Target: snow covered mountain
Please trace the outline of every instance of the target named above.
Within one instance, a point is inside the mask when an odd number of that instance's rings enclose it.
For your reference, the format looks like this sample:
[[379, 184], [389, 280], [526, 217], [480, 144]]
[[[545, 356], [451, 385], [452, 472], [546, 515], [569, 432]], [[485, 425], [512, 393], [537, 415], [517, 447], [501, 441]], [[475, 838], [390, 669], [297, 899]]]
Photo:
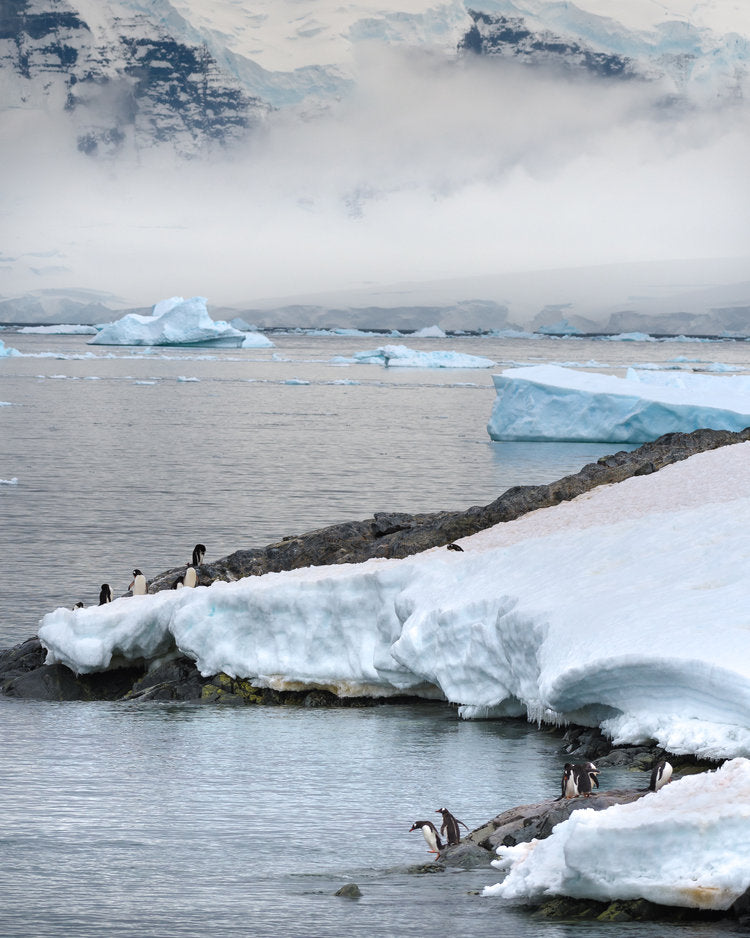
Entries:
[[364, 2], [338, 4], [308, 0], [263, 0], [239, 4], [224, 0], [209, 4], [196, 0], [4, 0], [0, 23], [0, 81], [2, 109], [46, 110], [63, 115], [75, 129], [79, 150], [90, 155], [110, 155], [169, 141], [183, 155], [196, 155], [208, 142], [229, 142], [259, 126], [270, 108], [315, 108], [341, 97], [356, 82], [358, 50], [376, 42], [394, 47], [429, 49], [453, 58], [476, 55], [513, 60], [532, 67], [558, 67], [611, 80], [663, 80], [665, 95], [682, 96], [689, 90], [721, 98], [744, 95], [747, 89], [750, 16], [745, 6], [725, 0], [675, 2], [582, 0], [577, 4], [547, 0], [445, 0], [389, 0], [377, 5]]

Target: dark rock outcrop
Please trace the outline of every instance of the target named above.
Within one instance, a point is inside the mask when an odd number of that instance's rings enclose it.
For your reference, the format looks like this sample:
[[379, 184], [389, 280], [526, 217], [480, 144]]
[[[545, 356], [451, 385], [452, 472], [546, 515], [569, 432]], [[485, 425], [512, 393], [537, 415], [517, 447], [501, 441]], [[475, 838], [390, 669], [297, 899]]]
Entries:
[[[334, 525], [297, 536], [289, 536], [265, 547], [238, 551], [222, 559], [201, 565], [198, 571], [198, 583], [205, 586], [217, 579], [231, 581], [248, 576], [312, 566], [362, 562], [374, 557], [402, 558], [467, 537], [501, 522], [511, 521], [529, 512], [570, 500], [600, 485], [613, 484], [634, 476], [646, 475], [700, 452], [750, 440], [750, 427], [740, 432], [703, 429], [692, 432], [667, 434], [632, 451], [620, 451], [585, 466], [577, 473], [547, 485], [512, 487], [486, 507], [474, 506], [462, 511], [442, 511], [428, 514], [376, 513], [371, 519]], [[171, 588], [183, 568], [174, 568], [152, 579], [148, 586], [150, 592]]]
[[647, 791], [632, 789], [618, 789], [592, 794], [589, 798], [579, 797], [559, 800], [551, 799], [543, 802], [523, 805], [506, 810], [482, 826], [470, 832], [465, 839], [493, 852], [499, 846], [513, 846], [549, 836], [554, 826], [568, 819], [574, 811], [589, 808], [599, 811], [617, 804], [626, 804], [637, 800], [645, 795]]

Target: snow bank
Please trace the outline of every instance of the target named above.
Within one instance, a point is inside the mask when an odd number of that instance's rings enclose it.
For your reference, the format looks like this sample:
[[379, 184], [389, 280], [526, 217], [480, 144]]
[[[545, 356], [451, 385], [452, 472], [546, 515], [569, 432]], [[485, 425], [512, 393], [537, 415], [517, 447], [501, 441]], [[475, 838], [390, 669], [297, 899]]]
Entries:
[[614, 806], [604, 811], [578, 810], [566, 821], [556, 826], [548, 838], [510, 848], [498, 847], [499, 861], [493, 861], [493, 867], [510, 869], [504, 882], [485, 888], [482, 894], [529, 904], [556, 895], [604, 901], [641, 898], [665, 905], [725, 910], [750, 886], [750, 761], [735, 758], [716, 771], [683, 778], [631, 804]]
[[203, 674], [225, 672], [276, 686], [325, 686], [343, 694], [408, 692], [443, 697], [463, 706], [463, 716], [526, 712], [533, 719], [600, 725], [620, 744], [653, 739], [668, 750], [719, 758], [750, 754], [750, 608], [747, 602], [747, 572], [750, 555], [750, 442], [698, 455], [652, 474], [594, 490], [570, 502], [538, 511], [463, 539], [464, 553], [437, 548], [402, 560], [372, 560], [362, 564], [315, 567], [141, 598], [122, 598], [107, 606], [80, 610], [58, 609], [43, 617], [38, 636], [49, 651], [48, 662], [61, 661], [78, 672], [106, 669], [117, 657], [149, 659], [174, 646], [194, 658]]
[[356, 362], [371, 364], [381, 364], [392, 367], [447, 368], [486, 368], [493, 367], [497, 362], [486, 358], [450, 351], [440, 351], [426, 352], [414, 350], [402, 345], [388, 345], [374, 350], [358, 352], [354, 357]]
[[173, 297], [155, 304], [152, 316], [129, 314], [103, 327], [88, 344], [111, 345], [145, 346], [182, 345], [216, 347], [248, 347], [273, 346], [271, 341], [262, 336], [237, 330], [224, 321], [215, 321], [209, 317], [204, 297], [196, 297], [186, 300], [180, 297]]
[[741, 430], [750, 424], [750, 375], [724, 377], [679, 373], [664, 373], [628, 370], [625, 379], [603, 374], [585, 373], [557, 366], [542, 365], [507, 369], [493, 378], [497, 394], [487, 429], [491, 439], [509, 441], [559, 441], [636, 443], [648, 441], [668, 432], [690, 432], [699, 428]]

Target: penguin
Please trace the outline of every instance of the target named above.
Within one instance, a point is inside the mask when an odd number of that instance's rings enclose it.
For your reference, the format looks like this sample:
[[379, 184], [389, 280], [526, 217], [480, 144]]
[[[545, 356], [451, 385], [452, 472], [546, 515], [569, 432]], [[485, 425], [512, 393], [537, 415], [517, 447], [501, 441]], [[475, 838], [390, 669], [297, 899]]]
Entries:
[[463, 548], [461, 547], [457, 544], [453, 543], [450, 543], [447, 545], [447, 549], [453, 551], [463, 552]]
[[108, 603], [112, 601], [112, 592], [109, 584], [105, 583], [101, 585], [99, 597], [99, 605], [103, 605]]
[[144, 595], [147, 593], [146, 578], [138, 568], [133, 570], [133, 580], [129, 586], [133, 596], [138, 595]]
[[665, 760], [661, 760], [654, 767], [651, 774], [649, 787], [648, 791], [656, 792], [671, 780], [673, 769], [670, 763]]
[[84, 608], [84, 604], [82, 601], [78, 601], [74, 606], [73, 609], [74, 611], [80, 608]]
[[577, 793], [585, 798], [589, 798], [592, 791], [592, 773], [589, 768], [590, 763], [586, 763], [581, 765], [573, 765], [572, 770], [574, 774]]
[[185, 588], [194, 588], [197, 584], [197, 576], [195, 568], [194, 568], [189, 561], [186, 565], [185, 573], [175, 581], [172, 587], [174, 589]]
[[198, 566], [202, 564], [206, 549], [205, 545], [199, 543], [195, 545], [192, 555], [191, 564], [194, 567]]
[[577, 773], [575, 771], [575, 766], [570, 763], [566, 763], [564, 767], [561, 784], [561, 795], [558, 800], [573, 798], [578, 795]]
[[440, 854], [444, 846], [441, 840], [437, 830], [432, 822], [428, 820], [422, 820], [420, 821], [415, 821], [409, 831], [421, 830], [425, 840], [429, 848], [430, 853]]
[[448, 845], [454, 845], [459, 843], [461, 839], [459, 825], [463, 825], [468, 831], [469, 829], [465, 824], [453, 816], [448, 809], [442, 808], [435, 812], [442, 815], [442, 822], [440, 832], [446, 836]]
[[583, 770], [585, 769], [588, 773], [593, 787], [599, 788], [598, 774], [599, 770], [593, 762], [589, 762], [576, 766], [576, 768]]

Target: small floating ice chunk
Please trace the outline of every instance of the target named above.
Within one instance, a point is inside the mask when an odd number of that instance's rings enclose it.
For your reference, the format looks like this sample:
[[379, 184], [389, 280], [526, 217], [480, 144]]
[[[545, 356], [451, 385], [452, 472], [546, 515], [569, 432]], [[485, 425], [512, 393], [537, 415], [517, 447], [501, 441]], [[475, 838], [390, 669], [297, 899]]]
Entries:
[[368, 364], [383, 364], [388, 367], [449, 368], [488, 368], [496, 365], [496, 361], [485, 358], [452, 351], [440, 350], [429, 352], [414, 350], [402, 345], [388, 345], [372, 350], [355, 353], [356, 362]]
[[13, 486], [18, 485], [18, 477], [14, 477], [10, 479], [0, 479], [0, 485], [4, 485]]

